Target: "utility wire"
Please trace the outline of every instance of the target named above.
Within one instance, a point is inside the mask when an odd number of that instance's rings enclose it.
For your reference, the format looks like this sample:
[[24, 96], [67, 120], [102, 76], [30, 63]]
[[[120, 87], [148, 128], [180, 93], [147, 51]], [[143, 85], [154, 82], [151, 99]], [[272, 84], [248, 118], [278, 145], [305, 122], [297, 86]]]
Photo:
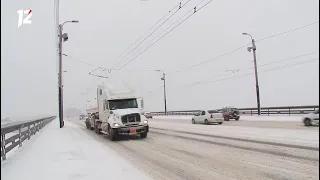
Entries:
[[[312, 53], [307, 53], [291, 57], [275, 61], [274, 61], [267, 63], [256, 66], [259, 67], [270, 65], [272, 64], [281, 62], [290, 60], [295, 59], [302, 57], [311, 55], [317, 53], [315, 52], [310, 52]], [[194, 83], [190, 83], [193, 84], [200, 83], [212, 80], [213, 79], [217, 79], [215, 78], [209, 78], [211, 79], [201, 80], [203, 81], [198, 81]], [[247, 69], [254, 69], [254, 67], [250, 67], [248, 68], [244, 68]], [[238, 72], [242, 69], [238, 68], [240, 69], [237, 69], [237, 73]]]
[[[163, 32], [165, 32], [169, 29], [179, 21], [183, 18], [186, 17], [187, 14], [195, 10], [189, 10], [189, 11], [173, 23], [170, 25], [164, 30], [160, 33], [159, 32], [160, 36]], [[144, 46], [140, 47], [137, 51], [138, 53], [140, 50], [144, 50], [141, 52], [142, 55], [143, 51], [146, 51], [146, 47], [149, 48], [146, 46]], [[159, 40], [163, 37], [159, 36], [155, 36], [151, 41], [152, 42], [153, 40], [157, 40], [157, 39]], [[147, 46], [151, 46], [155, 43], [155, 42], [152, 43]], [[129, 58], [126, 58], [127, 61]], [[160, 38], [160, 39], [157, 38], [161, 37]]]
[[[201, 65], [211, 62], [215, 60], [220, 59], [220, 58], [233, 53], [251, 44], [249, 43], [245, 45], [243, 45], [228, 52], [218, 56], [212, 59], [195, 64], [180, 70], [173, 72], [176, 73], [188, 70]], [[273, 38], [278, 36], [282, 35], [298, 30], [314, 25], [320, 22], [318, 21], [302, 26], [286, 31], [276, 34], [263, 38], [257, 40], [254, 42], [258, 42]]]
[[89, 65], [87, 66], [92, 66], [101, 67], [101, 68], [103, 67], [95, 64], [92, 64], [78, 59], [73, 57], [74, 56], [72, 56], [65, 54], [61, 54], [64, 56], [68, 57], [73, 60], [75, 60], [84, 64]]
[[[295, 56], [287, 58], [284, 59], [271, 62], [259, 65], [257, 66], [260, 67], [265, 66], [276, 63], [285, 61], [295, 59], [302, 57], [311, 55], [316, 53], [318, 52], [310, 52], [312, 53], [308, 53]], [[254, 69], [254, 67], [249, 67], [251, 68], [247, 68], [250, 69]]]
[[[193, 11], [193, 13], [188, 16], [171, 29], [166, 33], [163, 35], [157, 40], [151, 44], [144, 50], [130, 60], [121, 67], [119, 68], [121, 69], [123, 68], [138, 57], [143, 53], [145, 52], [151, 47], [159, 41], [164, 37], [171, 32], [177, 27], [188, 19], [194, 14], [206, 6], [211, 2], [213, 1], [211, 0], [210, 1], [206, 3], [206, 4], [202, 6], [198, 9], [197, 10], [197, 6], [203, 2], [203, 1], [200, 3], [191, 10], [186, 13], [183, 17], [190, 12]], [[111, 76], [112, 76], [120, 70], [118, 70], [114, 72]], [[179, 19], [174, 23], [172, 24], [174, 24], [179, 20], [181, 19]]]
[[189, 0], [185, 3], [182, 6], [182, 2], [185, 0], [182, 0], [180, 3], [175, 6], [164, 16], [159, 20], [158, 20], [156, 24], [155, 24], [149, 29], [148, 30], [145, 34], [141, 36], [128, 48], [115, 60], [117, 60], [126, 52], [135, 44], [141, 40], [145, 35], [146, 34], [152, 29], [160, 22], [169, 14], [177, 7], [179, 8], [173, 13], [164, 21], [158, 26], [149, 34], [137, 45], [129, 52], [119, 61], [112, 67], [110, 68], [112, 69], [118, 65], [121, 62], [131, 53], [149, 37], [165, 23], [174, 15], [183, 7], [191, 1]]
[[[111, 73], [112, 69], [104, 67], [94, 64], [89, 63], [78, 59], [66, 54], [61, 54], [63, 55], [70, 58], [71, 59], [79, 62], [89, 66], [94, 66], [98, 67], [93, 70], [89, 72], [89, 75], [97, 76], [98, 77], [103, 78], [107, 78], [109, 77], [95, 74], [92, 73], [98, 70], [107, 71], [109, 73]], [[127, 69], [124, 71], [129, 72], [154, 72], [159, 70], [156, 69]], [[119, 69], [114, 69], [112, 70], [121, 70]]]
[[263, 38], [257, 40], [254, 42], [257, 42], [269, 39], [282, 35], [292, 32], [308, 27], [319, 23], [319, 21], [318, 21], [302, 26], [286, 31], [276, 34]]
[[[312, 58], [314, 59], [304, 60], [306, 61], [301, 61], [296, 63], [288, 64], [287, 65], [274, 68], [269, 69], [262, 71], [259, 72], [259, 74], [272, 71], [281, 69], [289, 67], [291, 67], [304, 64], [309, 63], [320, 59], [318, 58]], [[238, 76], [230, 77], [214, 80], [205, 82], [201, 82], [191, 85], [185, 85], [188, 87], [192, 87], [198, 85], [211, 83], [227, 80], [233, 79], [241, 77], [248, 76], [253, 74], [255, 73], [246, 73], [248, 74], [243, 74]]]
[[[244, 74], [236, 76], [227, 77], [213, 80], [204, 82], [193, 83], [184, 85], [179, 85], [182, 87], [191, 87], [203, 84], [206, 84], [218, 82], [228, 80], [235, 79], [239, 78], [253, 75], [255, 73], [247, 73], [245, 74]], [[282, 69], [292, 67], [299, 65], [301, 65], [313, 62], [317, 60], [319, 60], [319, 56], [318, 58], [314, 58], [303, 61], [298, 62], [296, 63], [288, 64], [283, 66], [272, 68], [262, 71], [258, 72], [260, 73], [258, 74], [265, 73]], [[151, 93], [157, 90], [162, 88], [162, 85], [161, 87], [155, 88], [151, 90], [148, 90], [148, 92], [152, 92]], [[173, 86], [169, 86], [169, 88], [171, 87]], [[174, 87], [176, 87], [175, 85]], [[167, 87], [168, 89], [168, 86]]]
[[[172, 73], [174, 73], [181, 72], [210, 62], [225, 56], [237, 51], [251, 44], [249, 43], [245, 45], [243, 45], [241, 46], [228, 52], [218, 56], [210, 60], [205, 61], [188, 67], [177, 71]], [[263, 38], [256, 40], [256, 42], [265, 40], [276, 37], [282, 35], [298, 30], [314, 25], [320, 22], [318, 21], [302, 26], [286, 31], [276, 34]], [[122, 67], [118, 69], [116, 69], [116, 72], [120, 70], [129, 63], [140, 55], [161, 39], [186, 20], [192, 15], [194, 14], [194, 13], [190, 15], [176, 26], [165, 34], [159, 39], [153, 43], [143, 51], [132, 59]], [[108, 69], [107, 68], [103, 68], [103, 67], [98, 65], [92, 64], [82, 61], [78, 60], [78, 61], [88, 65], [99, 67], [104, 69]], [[200, 8], [201, 9], [211, 2], [212, 0], [208, 2], [205, 5]], [[188, 13], [191, 11], [188, 11], [183, 17]], [[73, 59], [72, 57], [68, 56], [69, 57], [72, 59]], [[110, 71], [111, 69], [111, 68], [109, 69]], [[175, 24], [174, 22], [173, 24]], [[199, 12], [199, 9], [198, 10]]]
[[239, 47], [228, 52], [218, 56], [212, 59], [205, 61], [199, 63], [188, 67], [180, 70], [176, 71], [176, 73], [188, 70], [189, 69], [202, 65], [213, 61], [217, 59], [221, 59], [219, 58], [226, 56], [235, 52], [249, 45], [250, 44], [246, 44], [244, 45], [243, 45]]

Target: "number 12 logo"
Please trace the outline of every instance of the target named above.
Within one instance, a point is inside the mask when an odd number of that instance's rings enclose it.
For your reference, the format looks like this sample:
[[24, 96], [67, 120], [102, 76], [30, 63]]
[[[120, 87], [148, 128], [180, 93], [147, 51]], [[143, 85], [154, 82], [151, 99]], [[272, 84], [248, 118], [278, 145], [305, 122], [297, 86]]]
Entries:
[[[29, 10], [19, 10], [17, 11], [18, 15], [18, 28], [23, 24], [31, 24], [32, 22], [30, 19], [32, 15], [32, 11], [31, 9]], [[23, 19], [23, 15], [26, 14], [28, 15]]]

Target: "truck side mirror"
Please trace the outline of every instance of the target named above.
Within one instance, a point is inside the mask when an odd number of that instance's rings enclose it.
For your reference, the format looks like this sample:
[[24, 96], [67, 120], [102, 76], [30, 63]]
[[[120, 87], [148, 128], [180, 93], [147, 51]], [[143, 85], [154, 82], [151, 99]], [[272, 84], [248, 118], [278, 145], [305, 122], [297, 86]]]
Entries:
[[110, 114], [113, 114], [113, 111], [110, 111]]
[[139, 109], [144, 109], [144, 102], [142, 97], [140, 100], [141, 108]]

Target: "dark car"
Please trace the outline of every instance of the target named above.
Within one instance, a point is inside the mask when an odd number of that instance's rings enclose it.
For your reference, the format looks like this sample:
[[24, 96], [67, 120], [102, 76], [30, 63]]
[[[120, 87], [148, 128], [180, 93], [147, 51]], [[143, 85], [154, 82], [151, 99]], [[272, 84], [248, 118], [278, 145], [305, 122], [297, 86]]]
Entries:
[[152, 114], [150, 112], [146, 112], [143, 114], [148, 120], [149, 118], [152, 119]]
[[221, 109], [221, 111], [223, 114], [224, 119], [225, 121], [229, 121], [231, 119], [235, 119], [237, 122], [240, 118], [240, 114], [238, 109], [233, 107], [225, 107]]
[[85, 115], [80, 115], [79, 118], [79, 120], [81, 120], [85, 118]]

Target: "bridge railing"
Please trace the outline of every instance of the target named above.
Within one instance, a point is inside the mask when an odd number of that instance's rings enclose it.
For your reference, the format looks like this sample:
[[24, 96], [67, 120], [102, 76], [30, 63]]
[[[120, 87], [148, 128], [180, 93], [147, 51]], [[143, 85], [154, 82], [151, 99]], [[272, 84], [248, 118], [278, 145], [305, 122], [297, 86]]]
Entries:
[[22, 142], [34, 135], [42, 128], [51, 121], [57, 117], [55, 116], [51, 116], [49, 117], [41, 118], [41, 119], [22, 121], [18, 122], [14, 122], [6, 124], [2, 124], [1, 127], [1, 157], [2, 161], [7, 159], [6, 158], [6, 154], [13, 149], [18, 146], [20, 147], [22, 146]]
[[[319, 108], [319, 105], [309, 105], [307, 106], [291, 106], [271, 107], [262, 107], [261, 110], [261, 114], [264, 115], [289, 115], [298, 115], [307, 114], [312, 112]], [[170, 116], [183, 116], [194, 115], [201, 110], [186, 110], [184, 111], [167, 111], [167, 115]], [[256, 115], [259, 113], [258, 112], [257, 108], [237, 108], [240, 112], [240, 114], [247, 115]], [[163, 112], [150, 112], [155, 116], [162, 116], [166, 114], [162, 111]]]

